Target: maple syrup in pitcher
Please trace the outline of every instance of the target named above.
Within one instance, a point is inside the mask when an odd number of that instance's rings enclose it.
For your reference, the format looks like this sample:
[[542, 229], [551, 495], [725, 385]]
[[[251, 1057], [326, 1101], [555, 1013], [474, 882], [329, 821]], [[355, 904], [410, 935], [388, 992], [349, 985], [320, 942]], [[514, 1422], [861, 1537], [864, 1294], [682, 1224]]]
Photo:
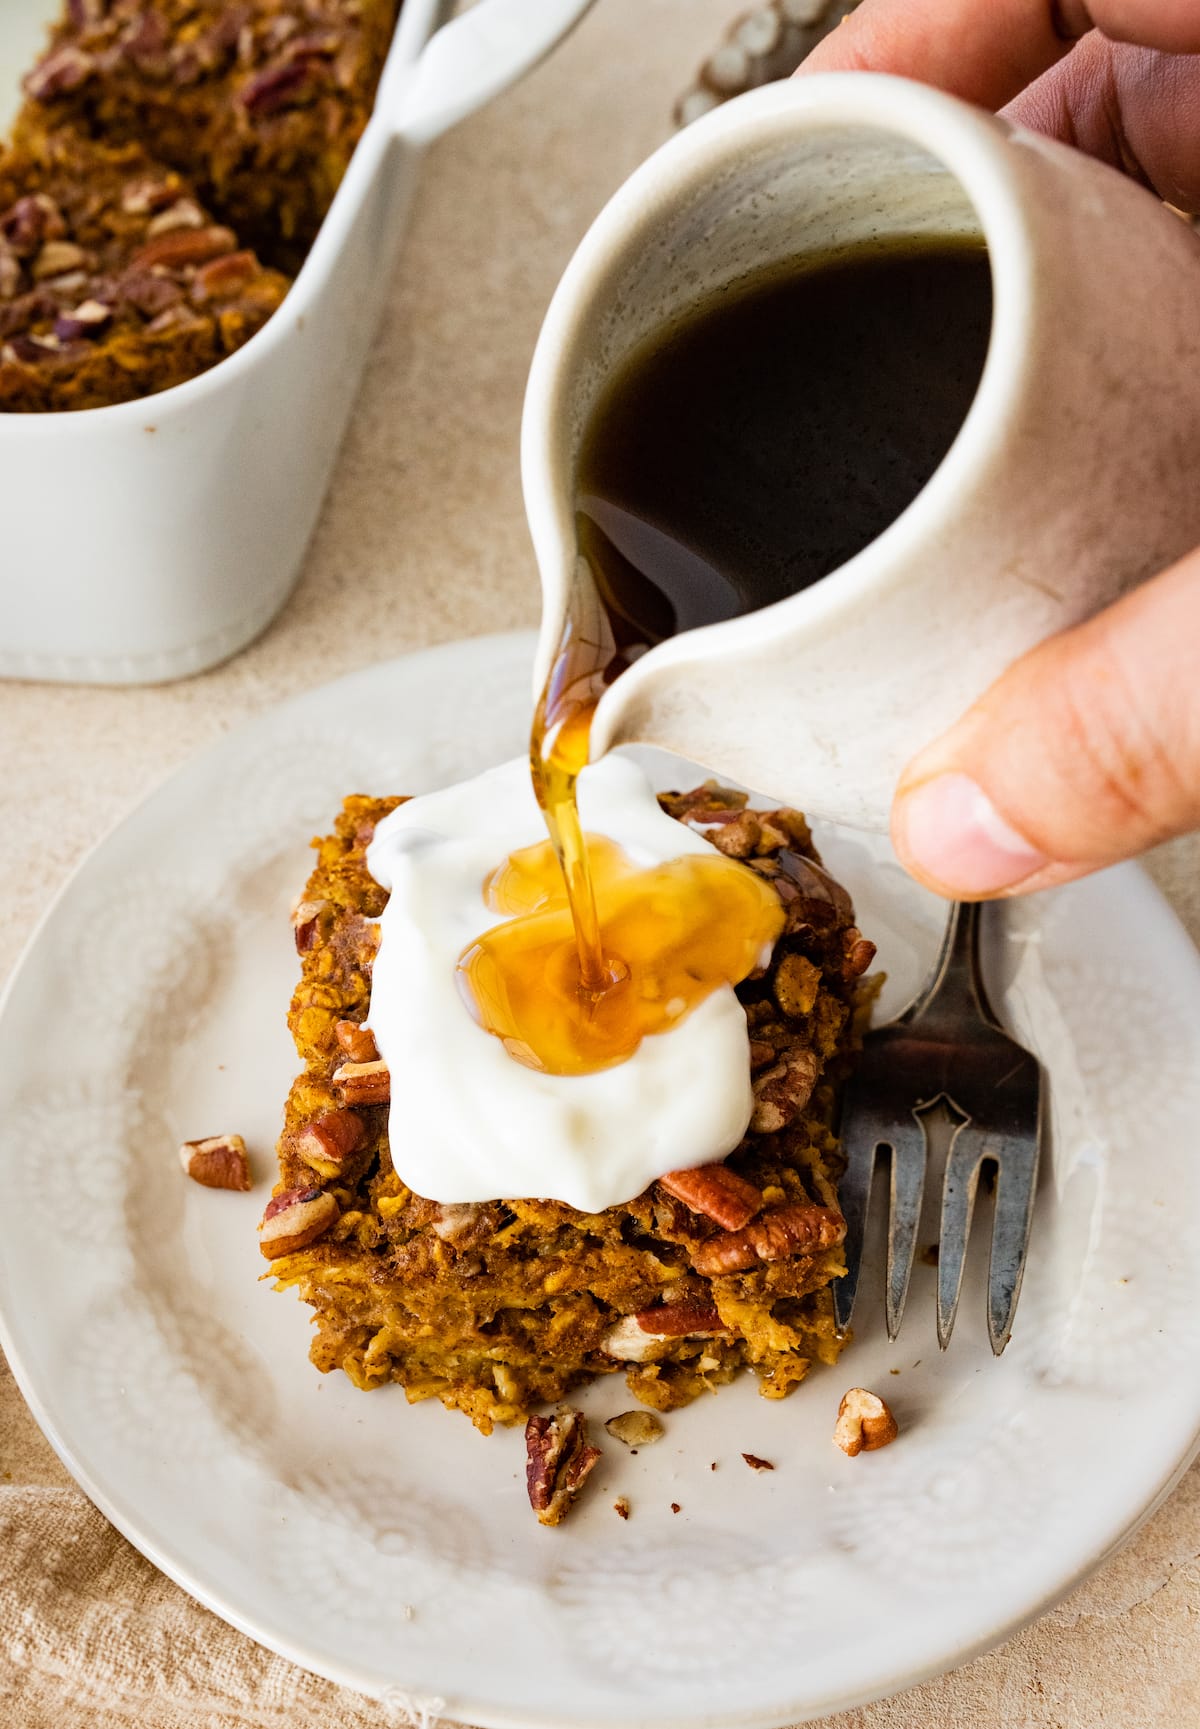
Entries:
[[781, 930], [782, 913], [771, 886], [731, 859], [686, 856], [649, 871], [638, 869], [610, 844], [580, 831], [576, 779], [588, 760], [591, 718], [604, 689], [644, 650], [676, 633], [759, 609], [821, 580], [873, 540], [912, 502], [946, 454], [974, 397], [983, 368], [991, 322], [991, 277], [981, 242], [925, 237], [875, 245], [736, 284], [636, 350], [603, 390], [584, 433], [576, 473], [577, 577], [566, 627], [534, 719], [530, 767], [551, 840], [510, 859], [487, 885], [488, 904], [513, 916], [481, 937], [460, 962], [476, 1016], [521, 1060], [554, 1073], [592, 1072], [627, 1058], [648, 1032], [664, 1030], [720, 985], [740, 983]]

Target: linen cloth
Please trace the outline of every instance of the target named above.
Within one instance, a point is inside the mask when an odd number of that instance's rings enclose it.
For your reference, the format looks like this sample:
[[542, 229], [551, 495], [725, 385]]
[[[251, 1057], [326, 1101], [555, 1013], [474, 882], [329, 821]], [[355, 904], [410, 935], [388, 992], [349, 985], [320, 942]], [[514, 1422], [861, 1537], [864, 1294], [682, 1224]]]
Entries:
[[[428, 160], [409, 246], [306, 569], [284, 616], [246, 653], [217, 671], [174, 686], [130, 691], [11, 685], [0, 688], [1, 975], [6, 972], [58, 884], [101, 832], [196, 748], [268, 703], [387, 655], [464, 635], [536, 624], [539, 601], [520, 500], [517, 441], [523, 381], [544, 306], [572, 249], [606, 196], [668, 132], [671, 103], [738, 9], [737, 0], [602, 0], [572, 41], [521, 87], [438, 145]], [[41, 1435], [6, 1369], [0, 1364], [0, 1725], [12, 1729], [373, 1729], [406, 1721], [400, 1702], [381, 1705], [309, 1675], [226, 1626], [159, 1573], [118, 1535], [77, 1489]], [[843, 1729], [1165, 1729], [1200, 1721], [1200, 1469], [1195, 1469], [1140, 1535], [1067, 1603], [998, 1652], [903, 1696], [829, 1720]], [[1200, 935], [1200, 840], [1165, 849], [1151, 866], [1196, 935]]]

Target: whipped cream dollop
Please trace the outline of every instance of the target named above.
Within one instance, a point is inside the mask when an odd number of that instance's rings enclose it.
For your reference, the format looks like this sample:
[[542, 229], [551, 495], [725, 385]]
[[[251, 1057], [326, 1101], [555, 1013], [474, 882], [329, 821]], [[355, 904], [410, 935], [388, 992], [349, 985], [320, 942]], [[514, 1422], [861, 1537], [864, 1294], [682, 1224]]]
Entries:
[[[646, 1037], [629, 1060], [593, 1074], [555, 1075], [525, 1067], [475, 1020], [460, 990], [456, 964], [466, 947], [503, 918], [484, 903], [484, 882], [509, 853], [545, 839], [545, 827], [523, 757], [467, 782], [405, 802], [379, 825], [366, 857], [369, 870], [389, 892], [373, 974], [369, 1025], [392, 1077], [389, 1134], [393, 1166], [406, 1185], [432, 1201], [459, 1203], [526, 1197], [556, 1199], [588, 1213], [630, 1200], [665, 1172], [723, 1158], [741, 1141], [752, 1111], [747, 1024], [733, 988], [719, 987], [671, 1030]], [[583, 828], [615, 841], [637, 866], [649, 867], [689, 854], [710, 855], [709, 842], [661, 811], [649, 779], [631, 759], [611, 754], [584, 771], [578, 785]]]

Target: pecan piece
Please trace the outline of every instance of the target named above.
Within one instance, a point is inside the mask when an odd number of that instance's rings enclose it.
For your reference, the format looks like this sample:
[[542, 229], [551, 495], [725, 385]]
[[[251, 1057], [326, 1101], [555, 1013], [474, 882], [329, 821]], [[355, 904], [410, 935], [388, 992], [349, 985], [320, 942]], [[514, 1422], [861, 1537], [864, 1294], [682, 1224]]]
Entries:
[[315, 62], [312, 56], [304, 55], [266, 68], [249, 79], [238, 93], [238, 100], [249, 115], [270, 114], [282, 108], [302, 101], [314, 87]]
[[715, 1234], [692, 1247], [692, 1264], [697, 1272], [710, 1278], [739, 1272], [797, 1254], [812, 1255], [835, 1246], [844, 1240], [846, 1226], [841, 1213], [822, 1206], [798, 1203], [791, 1203], [768, 1210], [741, 1230]]
[[181, 286], [167, 277], [155, 275], [150, 272], [132, 272], [120, 279], [117, 285], [117, 292], [120, 298], [148, 319], [153, 318], [177, 304], [183, 297], [184, 292]]
[[663, 1338], [648, 1332], [640, 1325], [635, 1315], [625, 1315], [601, 1340], [600, 1349], [608, 1356], [622, 1362], [645, 1362], [653, 1357]]
[[708, 781], [686, 792], [667, 792], [659, 795], [658, 802], [665, 812], [679, 820], [693, 825], [704, 826], [711, 822], [726, 820], [725, 814], [735, 815], [747, 805], [747, 794], [725, 787], [714, 781]]
[[717, 817], [710, 817], [702, 823], [694, 816], [692, 824], [706, 828], [706, 837], [712, 845], [727, 856], [742, 859], [750, 857], [759, 842], [761, 829], [758, 813], [749, 809], [731, 814], [723, 812]]
[[23, 86], [27, 94], [35, 100], [46, 101], [76, 89], [90, 77], [95, 64], [92, 56], [71, 45], [65, 45], [45, 57], [23, 80]]
[[652, 1444], [661, 1438], [665, 1432], [663, 1423], [654, 1413], [644, 1410], [631, 1410], [608, 1419], [603, 1426], [609, 1434], [632, 1449]]
[[735, 1230], [746, 1224], [762, 1207], [762, 1194], [754, 1185], [721, 1163], [711, 1163], [693, 1169], [670, 1172], [659, 1179], [661, 1187], [693, 1211], [713, 1220], [724, 1229]]
[[683, 1299], [677, 1302], [661, 1304], [622, 1318], [605, 1336], [600, 1347], [605, 1354], [623, 1362], [641, 1362], [652, 1358], [661, 1344], [668, 1340], [684, 1337], [709, 1337], [728, 1332], [715, 1306], [701, 1299]]
[[56, 296], [75, 296], [85, 289], [89, 280], [88, 273], [84, 270], [74, 270], [43, 280], [40, 285], [42, 289]]
[[709, 1336], [728, 1331], [715, 1305], [705, 1299], [685, 1298], [672, 1302], [665, 1302], [638, 1312], [634, 1317], [642, 1331], [658, 1338], [696, 1336]]
[[134, 270], [157, 268], [172, 269], [198, 265], [236, 250], [236, 237], [232, 230], [217, 224], [197, 229], [177, 229], [149, 240], [131, 259], [131, 266]]
[[297, 953], [303, 954], [311, 949], [318, 935], [321, 917], [330, 909], [331, 903], [326, 900], [300, 900], [294, 908], [291, 917]]
[[50, 240], [42, 246], [31, 266], [31, 272], [35, 282], [76, 270], [86, 263], [86, 255], [83, 249], [72, 242], [61, 240]]
[[150, 321], [145, 327], [148, 334], [159, 334], [173, 330], [184, 329], [200, 331], [208, 328], [205, 320], [197, 313], [182, 305], [177, 304], [169, 306]]
[[877, 951], [875, 944], [862, 936], [857, 927], [851, 926], [845, 933], [843, 940], [844, 953], [843, 974], [847, 981], [861, 976], [871, 964]]
[[56, 351], [58, 339], [48, 338], [40, 338], [17, 334], [3, 344], [0, 354], [0, 358], [7, 362], [15, 361], [25, 364], [37, 364]]
[[894, 1416], [886, 1402], [877, 1395], [863, 1388], [852, 1388], [842, 1397], [833, 1436], [835, 1442], [848, 1456], [855, 1457], [862, 1451], [876, 1450], [891, 1443], [898, 1436], [898, 1427]]
[[378, 1060], [379, 1054], [373, 1035], [368, 1028], [352, 1021], [345, 1019], [335, 1022], [334, 1035], [339, 1048], [355, 1063], [363, 1064]]
[[97, 336], [112, 319], [113, 309], [100, 300], [87, 299], [68, 313], [60, 314], [56, 319], [54, 327], [55, 333], [61, 340], [68, 341]]
[[794, 929], [801, 922], [824, 928], [837, 923], [850, 924], [853, 919], [853, 905], [849, 893], [816, 862], [791, 849], [785, 849], [776, 854], [772, 862], [781, 875], [776, 884], [778, 892], [780, 882], [786, 878], [799, 892], [789, 903], [789, 929]]
[[541, 1524], [551, 1526], [559, 1524], [572, 1507], [601, 1454], [601, 1450], [588, 1443], [586, 1421], [581, 1410], [564, 1405], [559, 1406], [553, 1417], [532, 1415], [527, 1422], [525, 1434], [527, 1458], [526, 1477], [529, 1501]]
[[346, 1063], [333, 1073], [332, 1081], [346, 1104], [384, 1104], [390, 1102], [390, 1075], [386, 1064], [381, 1060], [362, 1063]]
[[180, 1162], [185, 1174], [204, 1187], [247, 1192], [251, 1185], [245, 1141], [241, 1135], [223, 1135], [181, 1143], [179, 1150]]
[[37, 193], [21, 196], [0, 218], [0, 231], [14, 252], [25, 257], [38, 250], [45, 242], [61, 238], [66, 233], [66, 224], [57, 205], [47, 194]]
[[121, 194], [121, 209], [128, 214], [148, 214], [161, 211], [177, 202], [181, 184], [177, 176], [169, 174], [164, 177], [160, 176], [140, 178], [126, 183]]
[[339, 1174], [347, 1162], [362, 1146], [366, 1133], [362, 1118], [349, 1109], [326, 1113], [307, 1125], [297, 1138], [295, 1145], [299, 1158], [327, 1179]]
[[789, 1125], [800, 1113], [808, 1103], [819, 1075], [819, 1060], [812, 1049], [797, 1048], [776, 1064], [755, 1076], [753, 1083], [754, 1105], [750, 1126], [755, 1133], [775, 1133]]
[[442, 1240], [452, 1243], [470, 1233], [483, 1213], [483, 1205], [476, 1203], [440, 1203], [436, 1217], [431, 1222], [432, 1231]]
[[161, 210], [147, 223], [145, 232], [148, 240], [164, 234], [182, 229], [198, 229], [206, 226], [207, 220], [204, 213], [192, 198], [180, 197], [166, 208]]
[[265, 1258], [272, 1260], [306, 1247], [323, 1235], [336, 1220], [339, 1214], [338, 1203], [332, 1195], [316, 1187], [299, 1187], [277, 1194], [268, 1204], [262, 1220], [259, 1247]]
[[191, 286], [192, 299], [199, 304], [230, 295], [245, 287], [258, 274], [259, 266], [254, 251], [244, 250], [227, 254], [214, 259], [197, 270]]

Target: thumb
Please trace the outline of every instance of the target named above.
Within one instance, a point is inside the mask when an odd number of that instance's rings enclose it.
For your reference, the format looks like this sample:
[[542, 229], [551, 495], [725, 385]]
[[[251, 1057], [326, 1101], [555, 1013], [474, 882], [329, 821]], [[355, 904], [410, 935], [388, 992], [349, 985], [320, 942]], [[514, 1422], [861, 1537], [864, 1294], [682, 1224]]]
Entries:
[[1049, 639], [1013, 665], [948, 733], [914, 759], [902, 776], [893, 810], [892, 833], [899, 858], [913, 874], [946, 896], [969, 900], [1025, 892], [1073, 879], [1200, 826], [1200, 552], [1196, 552], [1081, 626]]

